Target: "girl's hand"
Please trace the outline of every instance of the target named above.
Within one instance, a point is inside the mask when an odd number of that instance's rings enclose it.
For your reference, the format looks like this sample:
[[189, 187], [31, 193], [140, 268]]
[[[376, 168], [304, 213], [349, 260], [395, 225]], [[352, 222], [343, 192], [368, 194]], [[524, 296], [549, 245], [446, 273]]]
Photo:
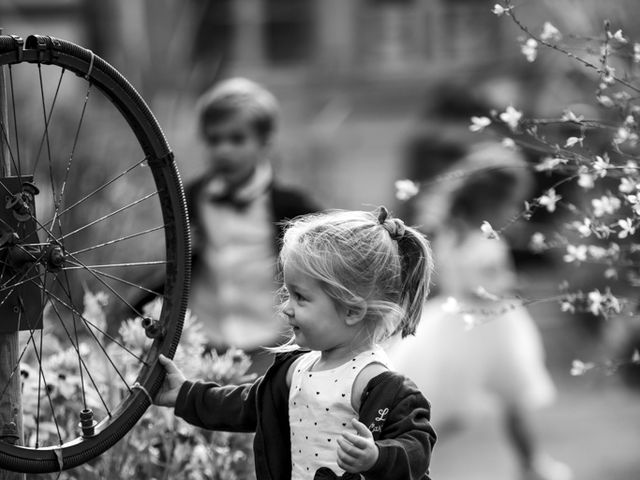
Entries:
[[172, 360], [161, 354], [160, 353], [159, 360], [160, 364], [166, 369], [166, 376], [163, 384], [160, 390], [154, 400], [154, 404], [161, 406], [174, 407], [177, 399], [178, 394], [182, 385], [186, 380], [185, 376], [178, 368]]
[[379, 450], [373, 439], [373, 435], [365, 425], [353, 418], [351, 422], [357, 434], [346, 432], [337, 440], [339, 448], [337, 452], [338, 458], [337, 463], [339, 467], [348, 472], [353, 473], [357, 473], [366, 471], [373, 467], [377, 460], [379, 455]]

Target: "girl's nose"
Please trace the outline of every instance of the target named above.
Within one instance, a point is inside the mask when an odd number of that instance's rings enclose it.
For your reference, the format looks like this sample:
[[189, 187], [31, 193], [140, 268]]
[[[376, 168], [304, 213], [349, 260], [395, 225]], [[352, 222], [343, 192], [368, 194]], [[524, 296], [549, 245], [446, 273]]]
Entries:
[[291, 306], [291, 302], [289, 299], [286, 303], [284, 309], [283, 307], [283, 312], [288, 318], [292, 318], [294, 315], [294, 311], [292, 307]]

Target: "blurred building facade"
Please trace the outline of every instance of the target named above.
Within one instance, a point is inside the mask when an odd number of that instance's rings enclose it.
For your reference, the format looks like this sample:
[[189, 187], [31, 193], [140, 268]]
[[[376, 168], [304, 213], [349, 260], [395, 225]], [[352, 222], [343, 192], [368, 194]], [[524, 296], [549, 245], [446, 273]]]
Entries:
[[[5, 33], [23, 35], [34, 33], [49, 34], [74, 41], [94, 50], [123, 73], [151, 105], [177, 155], [186, 179], [197, 175], [202, 165], [193, 123], [193, 99], [218, 78], [235, 75], [250, 76], [273, 90], [281, 101], [283, 111], [276, 163], [284, 180], [303, 185], [328, 207], [355, 208], [382, 203], [394, 205], [393, 180], [406, 174], [401, 157], [402, 142], [419, 121], [438, 134], [467, 141], [469, 100], [479, 96], [488, 106], [500, 108], [512, 103], [529, 110], [544, 94], [543, 87], [536, 96], [530, 82], [540, 73], [523, 59], [517, 38], [520, 33], [512, 22], [491, 13], [495, 0], [105, 0], [27, 0], [19, 2], [0, 1]], [[537, 27], [558, 2], [535, 1], [519, 7], [529, 22]], [[458, 116], [441, 115], [453, 108], [461, 109]], [[586, 23], [574, 10], [572, 21]], [[552, 96], [549, 105], [558, 106]]]

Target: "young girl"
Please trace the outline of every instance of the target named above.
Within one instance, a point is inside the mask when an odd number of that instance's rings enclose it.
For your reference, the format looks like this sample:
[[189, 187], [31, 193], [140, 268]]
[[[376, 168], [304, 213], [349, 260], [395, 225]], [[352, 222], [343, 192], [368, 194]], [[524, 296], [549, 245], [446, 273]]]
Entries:
[[163, 388], [156, 398], [156, 404], [175, 407], [176, 415], [197, 426], [216, 430], [255, 432], [254, 447], [257, 479], [282, 480], [342, 479], [427, 480], [431, 451], [437, 438], [430, 422], [430, 405], [413, 383], [405, 377], [389, 370], [389, 362], [379, 344], [397, 332], [403, 336], [414, 333], [428, 290], [432, 265], [430, 248], [424, 235], [390, 215], [382, 206], [377, 212], [333, 211], [300, 217], [289, 224], [284, 235], [280, 261], [284, 276], [284, 300], [281, 309], [293, 334], [263, 377], [251, 384], [228, 386], [187, 381], [171, 360], [161, 358], [168, 373]]

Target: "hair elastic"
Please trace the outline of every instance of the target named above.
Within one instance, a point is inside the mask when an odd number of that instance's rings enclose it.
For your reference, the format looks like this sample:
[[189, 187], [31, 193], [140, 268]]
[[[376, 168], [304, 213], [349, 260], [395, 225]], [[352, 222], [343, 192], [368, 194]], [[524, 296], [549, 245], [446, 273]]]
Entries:
[[393, 240], [400, 240], [404, 236], [406, 228], [404, 223], [401, 219], [395, 218], [388, 219], [389, 213], [385, 206], [379, 206], [378, 220], [379, 224], [386, 230], [388, 231], [390, 235]]

